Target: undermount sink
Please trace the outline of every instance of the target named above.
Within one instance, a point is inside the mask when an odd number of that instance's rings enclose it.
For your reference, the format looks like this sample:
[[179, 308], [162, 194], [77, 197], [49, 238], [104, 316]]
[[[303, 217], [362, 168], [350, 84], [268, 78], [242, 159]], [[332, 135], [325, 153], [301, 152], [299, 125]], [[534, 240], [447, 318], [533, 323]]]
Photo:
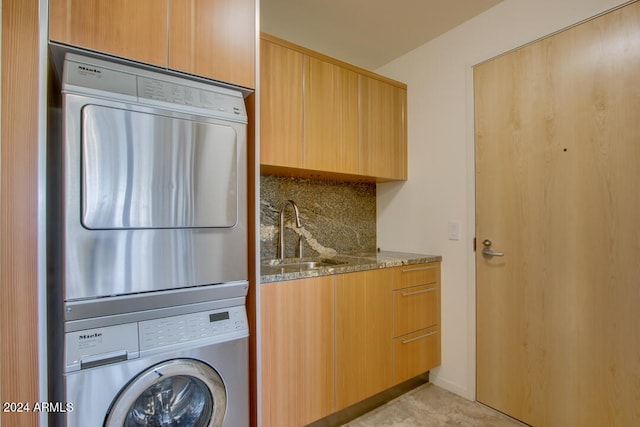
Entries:
[[347, 264], [347, 262], [328, 258], [306, 259], [293, 258], [291, 259], [279, 259], [269, 260], [262, 263], [262, 266], [278, 268], [284, 271], [298, 271], [309, 270], [332, 267]]

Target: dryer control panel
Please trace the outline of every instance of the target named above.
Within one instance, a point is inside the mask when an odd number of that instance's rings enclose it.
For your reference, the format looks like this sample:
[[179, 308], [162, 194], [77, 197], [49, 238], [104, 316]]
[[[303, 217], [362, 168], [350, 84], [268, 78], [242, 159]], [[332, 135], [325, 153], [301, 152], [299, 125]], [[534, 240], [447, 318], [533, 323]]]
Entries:
[[122, 324], [65, 333], [65, 372], [71, 372], [128, 360], [163, 351], [194, 347], [241, 338], [248, 336], [248, 322], [244, 305], [152, 319]]

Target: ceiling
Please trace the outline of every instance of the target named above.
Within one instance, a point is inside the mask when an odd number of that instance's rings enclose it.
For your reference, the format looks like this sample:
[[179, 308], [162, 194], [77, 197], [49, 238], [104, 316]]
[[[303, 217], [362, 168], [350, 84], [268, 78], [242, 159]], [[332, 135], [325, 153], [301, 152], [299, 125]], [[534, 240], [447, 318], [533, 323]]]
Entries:
[[502, 0], [296, 0], [260, 0], [261, 31], [274, 35], [319, 52], [367, 69], [373, 70], [433, 39], [501, 2]]

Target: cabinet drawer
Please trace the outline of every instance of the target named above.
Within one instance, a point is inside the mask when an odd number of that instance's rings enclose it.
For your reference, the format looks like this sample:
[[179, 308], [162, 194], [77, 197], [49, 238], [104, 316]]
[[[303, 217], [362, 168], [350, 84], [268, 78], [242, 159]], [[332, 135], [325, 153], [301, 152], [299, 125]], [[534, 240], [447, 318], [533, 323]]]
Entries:
[[440, 287], [434, 284], [429, 285], [419, 286], [393, 291], [394, 311], [394, 319], [393, 336], [396, 337], [425, 328], [433, 326], [438, 324], [440, 319], [439, 305], [440, 297]]
[[394, 355], [394, 384], [398, 384], [425, 372], [441, 364], [440, 337], [440, 332], [439, 327], [432, 327], [401, 337], [393, 339]]
[[430, 284], [439, 282], [440, 274], [440, 262], [434, 262], [434, 263], [410, 265], [396, 268], [396, 280], [394, 280], [394, 289], [398, 289], [420, 285]]

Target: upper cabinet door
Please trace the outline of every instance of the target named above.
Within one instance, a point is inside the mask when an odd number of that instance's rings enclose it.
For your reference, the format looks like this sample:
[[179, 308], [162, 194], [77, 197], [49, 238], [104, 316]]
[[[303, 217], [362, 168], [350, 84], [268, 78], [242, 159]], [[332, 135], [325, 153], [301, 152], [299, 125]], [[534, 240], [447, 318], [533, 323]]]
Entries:
[[261, 143], [261, 170], [265, 173], [321, 178], [375, 181], [407, 180], [406, 85], [326, 56], [270, 35], [261, 34]]
[[360, 174], [364, 175], [390, 179], [406, 179], [406, 121], [405, 117], [406, 105], [406, 90], [388, 83], [361, 75], [360, 80]]
[[59, 42], [164, 67], [167, 63], [167, 0], [50, 0], [50, 40]]
[[302, 168], [302, 149], [303, 85], [302, 81], [303, 71], [303, 54], [264, 39], [261, 42], [261, 63], [260, 100], [261, 104], [260, 115], [260, 158], [261, 164], [294, 168]]
[[255, 88], [255, 44], [256, 32], [254, 0], [171, 0], [170, 5], [169, 63], [170, 68], [249, 88]]
[[345, 68], [311, 57], [306, 57], [306, 62], [304, 76], [305, 81], [304, 108], [304, 165], [306, 169], [353, 174], [358, 174], [358, 74]]

